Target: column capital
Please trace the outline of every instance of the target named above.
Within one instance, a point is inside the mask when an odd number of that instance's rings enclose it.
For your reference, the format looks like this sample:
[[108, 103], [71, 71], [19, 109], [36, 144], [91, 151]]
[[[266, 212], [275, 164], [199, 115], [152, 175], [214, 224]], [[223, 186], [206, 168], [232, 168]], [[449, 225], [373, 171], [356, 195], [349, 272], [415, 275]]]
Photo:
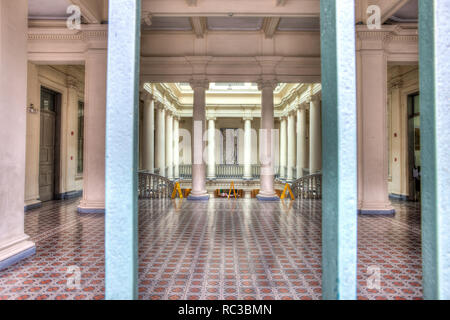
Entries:
[[399, 89], [403, 87], [403, 81], [404, 80], [396, 78], [398, 79], [395, 79], [391, 80], [391, 88], [394, 89]]
[[80, 85], [78, 80], [74, 77], [69, 75], [70, 76], [67, 76], [66, 82], [69, 89], [73, 89], [78, 90]]
[[245, 116], [241, 119], [243, 119], [243, 121], [250, 120], [248, 121], [253, 121], [253, 117], [247, 116]]
[[149, 92], [147, 90], [144, 90], [140, 91], [140, 93], [141, 99], [145, 101], [150, 100], [150, 101], [155, 100], [153, 95]]
[[210, 84], [208, 80], [206, 79], [191, 79], [189, 83], [191, 87], [193, 90], [197, 88], [203, 88], [206, 90], [210, 89], [209, 88], [209, 84]]
[[302, 111], [304, 110], [308, 110], [310, 106], [310, 99], [307, 100], [303, 102], [298, 105], [298, 109]]
[[321, 100], [321, 94], [319, 93], [316, 94], [310, 97], [310, 102], [320, 102]]
[[164, 111], [166, 108], [166, 106], [161, 102], [157, 100], [155, 100], [155, 109], [156, 109], [160, 111]]
[[206, 119], [208, 121], [213, 120], [211, 121], [215, 121], [218, 119], [216, 117], [212, 116], [207, 116]]
[[283, 115], [279, 117], [279, 121], [287, 121], [287, 115]]
[[274, 91], [278, 84], [278, 82], [276, 79], [272, 79], [270, 80], [259, 80], [257, 84], [258, 84], [258, 90], [260, 90], [260, 91], [266, 88], [270, 88]]

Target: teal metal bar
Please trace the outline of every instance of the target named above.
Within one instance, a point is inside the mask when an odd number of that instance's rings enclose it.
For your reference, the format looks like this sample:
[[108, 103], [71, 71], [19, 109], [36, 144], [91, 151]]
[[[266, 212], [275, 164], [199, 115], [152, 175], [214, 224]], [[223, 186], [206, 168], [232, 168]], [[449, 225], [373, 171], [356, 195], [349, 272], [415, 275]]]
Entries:
[[450, 1], [438, 0], [430, 0], [428, 1], [419, 1], [420, 92], [421, 121], [422, 203], [422, 244], [423, 266], [423, 287], [425, 299], [450, 299], [450, 85]]
[[138, 233], [137, 222], [137, 195], [138, 95], [140, 52], [140, 21], [141, 0], [109, 0], [109, 7], [107, 101], [106, 149], [106, 201], [105, 234], [105, 261], [106, 299], [113, 300], [129, 300], [137, 298]]
[[322, 227], [322, 298], [328, 300], [341, 299], [356, 299], [357, 228], [357, 138], [356, 95], [355, 29], [354, 0], [320, 0], [321, 12], [322, 88], [323, 112], [323, 198]]

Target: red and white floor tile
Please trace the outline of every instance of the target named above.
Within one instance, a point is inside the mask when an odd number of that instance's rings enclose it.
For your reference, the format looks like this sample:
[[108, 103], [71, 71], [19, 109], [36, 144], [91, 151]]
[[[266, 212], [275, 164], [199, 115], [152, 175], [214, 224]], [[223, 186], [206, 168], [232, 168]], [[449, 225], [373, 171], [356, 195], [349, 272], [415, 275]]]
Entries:
[[[310, 200], [275, 203], [261, 203], [255, 200], [215, 200], [203, 203], [183, 201], [157, 200], [140, 201], [139, 228], [139, 299], [321, 299], [321, 202]], [[36, 242], [38, 254], [0, 272], [0, 299], [104, 299], [104, 214], [79, 214], [75, 211], [79, 200], [66, 201], [45, 203], [42, 208], [26, 213], [25, 224], [26, 233]], [[358, 299], [422, 299], [421, 275], [420, 210], [417, 203], [394, 202], [397, 212], [396, 217], [358, 216]], [[78, 269], [81, 277], [80, 286], [73, 289]], [[377, 283], [377, 272], [380, 276]]]

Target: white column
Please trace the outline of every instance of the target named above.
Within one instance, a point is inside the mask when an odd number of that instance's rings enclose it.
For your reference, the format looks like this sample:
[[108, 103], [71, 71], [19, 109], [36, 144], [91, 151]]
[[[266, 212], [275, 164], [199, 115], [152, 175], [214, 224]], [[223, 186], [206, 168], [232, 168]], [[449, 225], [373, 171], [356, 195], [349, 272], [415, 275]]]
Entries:
[[174, 177], [175, 179], [179, 179], [179, 165], [180, 161], [179, 150], [179, 122], [180, 118], [177, 116], [175, 118], [174, 116], [173, 129], [173, 148], [174, 152], [173, 153], [174, 173]]
[[106, 119], [106, 87], [107, 65], [107, 49], [101, 50], [93, 49], [87, 51], [85, 66], [85, 106], [84, 117], [85, 121], [84, 130], [84, 161], [83, 184], [83, 198], [77, 210], [82, 213], [96, 213], [105, 211], [105, 154], [106, 150], [105, 145]]
[[320, 98], [314, 97], [310, 103], [310, 166], [310, 174], [316, 173], [322, 169], [322, 139], [321, 116], [321, 105]]
[[306, 108], [304, 103], [298, 107], [297, 112], [297, 178], [301, 178], [303, 175], [303, 169], [307, 167], [307, 154], [306, 147], [307, 149], [306, 132]]
[[276, 81], [261, 81], [259, 84], [259, 88], [262, 92], [261, 122], [260, 139], [260, 152], [261, 174], [260, 191], [257, 197], [259, 200], [266, 201], [275, 201], [280, 199], [276, 194], [274, 188], [274, 167], [273, 169], [274, 157], [273, 153], [274, 147], [274, 100], [273, 91], [276, 86]]
[[295, 116], [294, 111], [293, 111], [289, 113], [288, 118], [287, 131], [288, 145], [287, 176], [287, 181], [291, 182], [297, 177], [294, 177], [293, 172], [294, 169], [296, 164], [296, 145], [295, 122]]
[[389, 214], [396, 213], [390, 202], [388, 191], [388, 172], [387, 119], [386, 115], [387, 109], [387, 57], [383, 49], [384, 44], [378, 37], [363, 45], [369, 49], [362, 49], [359, 54], [359, 64], [357, 69], [359, 85], [358, 122], [358, 130], [360, 134], [360, 139], [358, 139], [359, 159], [358, 163], [359, 171], [358, 181], [359, 191], [359, 209], [362, 214]]
[[143, 139], [142, 143], [143, 161], [143, 169], [152, 173], [154, 172], [154, 166], [155, 164], [154, 159], [155, 155], [154, 144], [154, 101], [152, 96], [148, 93], [144, 93], [143, 123]]
[[208, 153], [207, 174], [207, 179], [214, 179], [216, 178], [216, 174], [215, 147], [215, 124], [216, 118], [210, 117], [208, 119]]
[[286, 140], [287, 132], [287, 118], [283, 116], [280, 120], [280, 178], [285, 181], [286, 177], [287, 157], [287, 138]]
[[195, 80], [191, 82], [191, 86], [194, 92], [193, 117], [192, 144], [192, 190], [187, 200], [208, 200], [209, 196], [206, 190], [206, 177], [204, 156], [203, 152], [204, 152], [205, 143], [203, 139], [204, 133], [206, 130], [206, 102], [205, 98], [206, 90], [209, 86], [209, 83], [205, 80]]
[[35, 253], [35, 245], [24, 232], [24, 208], [26, 136], [27, 66], [28, 1], [24, 0], [13, 1], [4, 0], [0, 2], [0, 93], [0, 137], [1, 141], [0, 158], [0, 269], [6, 268], [12, 264]]
[[251, 121], [254, 119], [252, 118], [247, 117], [243, 119], [244, 121], [244, 180], [248, 180], [252, 179], [252, 172], [251, 168], [252, 164], [252, 137], [251, 135], [252, 125]]
[[156, 128], [155, 151], [155, 168], [159, 169], [159, 175], [165, 176], [165, 167], [166, 163], [165, 158], [165, 138], [166, 140], [165, 131], [165, 109], [163, 104], [157, 102], [156, 121]]
[[166, 177], [170, 179], [173, 179], [173, 146], [173, 116], [171, 112], [167, 112], [166, 115], [166, 138], [165, 140], [166, 144], [165, 148], [166, 158], [166, 169], [167, 167]]

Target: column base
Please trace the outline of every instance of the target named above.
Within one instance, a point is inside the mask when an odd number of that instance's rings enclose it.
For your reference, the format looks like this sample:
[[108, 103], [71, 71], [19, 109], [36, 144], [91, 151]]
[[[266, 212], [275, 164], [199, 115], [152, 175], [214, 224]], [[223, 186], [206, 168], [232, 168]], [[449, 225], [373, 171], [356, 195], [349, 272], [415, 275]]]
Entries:
[[363, 215], [395, 215], [395, 209], [389, 204], [391, 203], [381, 204], [377, 203], [372, 204], [368, 203], [363, 203], [359, 206], [358, 213], [358, 214]]
[[272, 195], [267, 195], [269, 196], [259, 194], [256, 196], [259, 201], [279, 201], [280, 199], [276, 194]]
[[210, 195], [209, 194], [199, 195], [192, 195], [192, 194], [188, 196], [187, 200], [192, 201], [209, 201], [210, 197]]
[[82, 214], [86, 214], [95, 213], [104, 214], [105, 212], [105, 203], [102, 201], [81, 201], [80, 205], [77, 208], [77, 212]]
[[0, 270], [4, 269], [14, 264], [35, 254], [36, 252], [36, 248], [34, 242], [30, 241], [28, 236], [24, 234], [24, 236], [7, 243], [0, 245]]
[[29, 200], [31, 201], [26, 201], [24, 206], [24, 210], [25, 212], [42, 207], [42, 202], [39, 200]]

